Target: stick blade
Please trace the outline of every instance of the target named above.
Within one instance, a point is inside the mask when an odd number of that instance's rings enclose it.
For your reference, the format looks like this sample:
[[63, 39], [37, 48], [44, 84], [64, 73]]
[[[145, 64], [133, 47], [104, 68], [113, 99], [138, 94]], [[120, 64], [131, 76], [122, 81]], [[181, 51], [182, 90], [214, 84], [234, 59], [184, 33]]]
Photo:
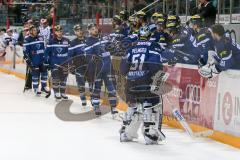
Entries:
[[209, 136], [213, 135], [214, 131], [212, 130], [205, 130], [207, 131], [196, 132], [193, 134], [195, 138], [205, 137], [209, 137]]

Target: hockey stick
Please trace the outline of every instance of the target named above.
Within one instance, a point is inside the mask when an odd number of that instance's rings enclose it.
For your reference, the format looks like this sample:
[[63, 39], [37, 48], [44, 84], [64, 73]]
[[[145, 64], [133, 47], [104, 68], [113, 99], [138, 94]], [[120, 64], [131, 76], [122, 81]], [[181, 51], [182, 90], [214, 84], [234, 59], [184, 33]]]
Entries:
[[139, 12], [140, 12], [152, 6], [161, 0], [157, 0], [153, 2], [142, 9], [131, 15], [133, 17]]
[[[51, 84], [52, 86], [51, 81], [51, 76], [49, 76], [48, 80], [49, 88], [49, 92], [45, 97], [45, 98], [49, 98], [51, 95]], [[50, 75], [50, 73], [47, 74]]]
[[31, 68], [27, 65], [25, 79], [25, 83], [23, 92], [24, 94], [27, 89], [31, 89], [33, 88], [29, 87], [29, 83], [33, 83], [30, 81], [32, 81], [29, 76], [31, 76], [31, 72], [30, 74], [31, 70]]
[[27, 66], [25, 77], [25, 81], [23, 93], [25, 93], [25, 92], [27, 88], [26, 86], [28, 78], [29, 72], [29, 67]]
[[[153, 84], [151, 89], [152, 93], [165, 96], [167, 101], [170, 105], [172, 109], [172, 112], [174, 116], [179, 122], [181, 125], [190, 136], [194, 138], [195, 137], [207, 137], [213, 134], [213, 132], [214, 131], [210, 130], [199, 132], [194, 133], [185, 119], [177, 108], [172, 104], [168, 98], [166, 90], [163, 89], [167, 79], [169, 76], [169, 74], [164, 72], [160, 70], [160, 71], [157, 72], [153, 78]], [[167, 90], [168, 92], [170, 91], [168, 90]]]
[[194, 133], [189, 125], [178, 109], [175, 107], [174, 106], [170, 101], [171, 100], [169, 100], [167, 95], [165, 95], [165, 97], [167, 101], [170, 105], [172, 109], [172, 113], [174, 116], [185, 130], [188, 134], [190, 136], [193, 138], [200, 137], [207, 137], [212, 135], [213, 133], [213, 131], [211, 130], [196, 132]]

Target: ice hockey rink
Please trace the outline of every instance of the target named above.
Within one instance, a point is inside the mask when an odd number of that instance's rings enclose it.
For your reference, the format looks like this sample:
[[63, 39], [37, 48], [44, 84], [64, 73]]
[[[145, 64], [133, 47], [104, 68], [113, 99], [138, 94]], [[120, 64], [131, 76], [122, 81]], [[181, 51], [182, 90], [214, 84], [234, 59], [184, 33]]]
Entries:
[[[240, 160], [240, 150], [224, 144], [208, 139], [192, 139], [183, 131], [164, 126], [163, 131], [167, 137], [166, 141], [158, 145], [146, 146], [141, 135], [138, 142], [124, 143], [119, 143], [119, 135], [118, 131], [122, 122], [111, 119], [111, 115], [106, 115], [97, 119], [85, 122], [66, 122], [57, 118], [54, 113], [54, 108], [57, 102], [52, 98], [46, 99], [43, 97], [36, 97], [28, 93], [23, 94], [23, 89], [24, 81], [11, 75], [0, 73], [0, 97], [1, 101], [0, 114], [0, 160], [72, 160], [76, 159], [81, 160], [94, 160], [98, 159], [113, 160], [124, 160], [128, 159], [145, 160], [218, 160]], [[74, 112], [80, 109], [80, 105], [78, 97], [70, 97], [74, 100], [74, 104], [71, 109]]]

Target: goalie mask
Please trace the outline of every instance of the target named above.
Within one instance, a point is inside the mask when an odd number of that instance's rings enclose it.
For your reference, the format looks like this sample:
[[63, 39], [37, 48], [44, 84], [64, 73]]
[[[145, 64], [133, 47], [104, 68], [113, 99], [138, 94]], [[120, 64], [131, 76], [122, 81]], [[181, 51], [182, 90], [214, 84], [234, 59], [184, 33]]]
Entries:
[[148, 26], [144, 26], [140, 28], [139, 32], [139, 36], [141, 40], [148, 40], [151, 35], [151, 32], [149, 27]]

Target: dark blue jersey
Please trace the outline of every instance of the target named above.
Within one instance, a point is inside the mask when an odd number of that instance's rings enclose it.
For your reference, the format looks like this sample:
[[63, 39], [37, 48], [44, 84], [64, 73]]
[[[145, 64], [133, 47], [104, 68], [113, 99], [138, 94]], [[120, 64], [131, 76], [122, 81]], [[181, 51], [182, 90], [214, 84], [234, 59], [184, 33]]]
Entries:
[[131, 43], [136, 42], [139, 38], [138, 34], [134, 33], [135, 34], [131, 34], [124, 38], [124, 41], [129, 41]]
[[84, 50], [87, 45], [85, 40], [81, 40], [77, 38], [75, 38], [75, 39], [71, 41], [69, 51], [69, 57], [74, 57], [79, 55], [83, 55], [85, 53]]
[[240, 45], [236, 43], [232, 42], [231, 48], [233, 55], [234, 61], [234, 65], [231, 67], [234, 69], [240, 69], [240, 62], [239, 64], [240, 60]]
[[124, 37], [127, 37], [130, 33], [130, 28], [128, 24], [126, 23], [122, 23], [121, 26], [121, 28], [118, 33], [124, 35]]
[[[100, 38], [92, 37], [88, 37], [86, 41], [87, 47], [85, 49], [86, 54], [87, 58], [87, 60], [91, 65], [88, 66], [95, 68], [93, 67], [96, 67], [101, 68], [101, 72], [105, 72], [106, 73], [111, 71], [111, 57], [110, 52], [106, 50], [106, 45], [109, 44], [110, 41], [108, 40], [104, 40]], [[93, 57], [98, 57], [102, 62], [103, 63], [98, 63], [97, 66], [93, 66], [95, 65], [93, 61], [91, 60], [95, 58]], [[90, 68], [89, 68], [90, 70], [92, 69]]]
[[55, 67], [55, 65], [59, 65], [67, 61], [69, 57], [68, 49], [70, 45], [70, 40], [64, 37], [60, 40], [59, 40], [56, 38], [50, 40], [48, 45], [47, 46], [45, 53], [46, 61], [50, 62], [50, 65], [53, 67]]
[[204, 63], [206, 63], [208, 58], [208, 51], [210, 50], [214, 50], [214, 43], [209, 29], [207, 28], [202, 28], [195, 36], [195, 42], [194, 42], [200, 52], [203, 64]]
[[45, 48], [44, 45], [44, 41], [43, 37], [37, 36], [38, 37], [33, 37], [29, 36], [25, 38], [23, 46], [23, 50], [24, 56], [30, 60], [32, 66], [37, 66], [41, 64], [44, 62], [44, 52]]
[[216, 51], [215, 59], [216, 59], [218, 63], [215, 65], [218, 70], [220, 71], [224, 71], [228, 69], [233, 68], [235, 69], [239, 67], [235, 66], [234, 65], [234, 64], [238, 64], [240, 52], [240, 46], [237, 44], [235, 44], [230, 41], [225, 37], [224, 37], [219, 41], [215, 41], [215, 53]]
[[[179, 33], [178, 35], [174, 35], [176, 36], [170, 40], [169, 47], [172, 49], [181, 51], [187, 54], [189, 54], [193, 56], [190, 58], [186, 56], [182, 56], [181, 58], [178, 57], [179, 60], [178, 61], [179, 63], [196, 64], [198, 63], [198, 61], [201, 57], [200, 51], [199, 50], [195, 44], [194, 46], [194, 44], [191, 40], [187, 34]], [[180, 56], [182, 55], [177, 55]]]
[[154, 42], [140, 40], [135, 43], [137, 44], [131, 47], [131, 48], [127, 50], [127, 55], [122, 60], [120, 69], [122, 74], [128, 77], [126, 78], [130, 80], [133, 79], [149, 79], [149, 77], [153, 76], [158, 70], [162, 69], [162, 63], [166, 63], [167, 62], [174, 57], [174, 52], [171, 50], [163, 50], [160, 45]]
[[162, 48], [165, 48], [167, 45], [167, 34], [163, 32], [160, 32], [156, 31], [151, 35], [150, 40], [150, 41], [155, 42], [156, 42], [161, 45]]
[[186, 38], [187, 36], [189, 40], [193, 43], [195, 39], [194, 35], [194, 31], [191, 27], [187, 26], [181, 26], [180, 31], [180, 33], [186, 36]]

